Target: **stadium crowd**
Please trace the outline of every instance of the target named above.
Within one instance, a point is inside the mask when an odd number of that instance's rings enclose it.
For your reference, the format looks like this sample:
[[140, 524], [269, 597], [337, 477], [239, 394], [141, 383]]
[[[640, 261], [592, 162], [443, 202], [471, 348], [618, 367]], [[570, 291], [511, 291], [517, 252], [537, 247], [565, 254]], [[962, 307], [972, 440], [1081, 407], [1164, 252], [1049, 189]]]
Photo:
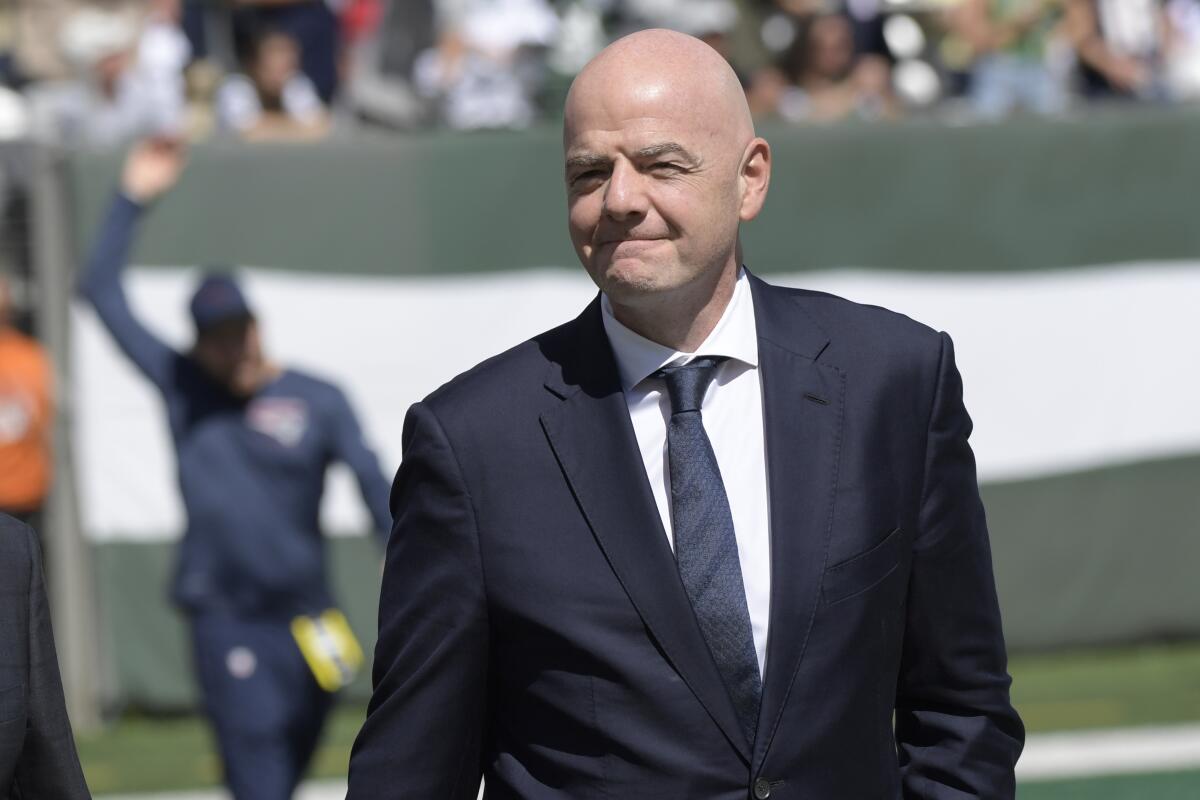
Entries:
[[637, 28], [668, 27], [700, 36], [727, 57], [740, 75], [756, 116], [798, 123], [936, 115], [954, 120], [993, 119], [1016, 113], [1060, 114], [1088, 102], [1182, 103], [1200, 99], [1200, 0], [405, 0], [12, 0], [0, 5], [0, 138], [31, 134], [69, 144], [110, 145], [147, 134], [309, 140], [362, 127], [404, 130], [443, 126], [459, 129], [521, 128], [555, 113], [575, 71], [608, 42]]

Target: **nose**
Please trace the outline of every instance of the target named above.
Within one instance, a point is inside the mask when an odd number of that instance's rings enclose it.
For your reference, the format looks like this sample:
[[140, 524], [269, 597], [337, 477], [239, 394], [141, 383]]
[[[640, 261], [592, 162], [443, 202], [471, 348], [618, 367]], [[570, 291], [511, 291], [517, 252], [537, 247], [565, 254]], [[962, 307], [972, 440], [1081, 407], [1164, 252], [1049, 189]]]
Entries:
[[637, 219], [646, 214], [648, 202], [645, 192], [644, 178], [631, 164], [620, 162], [613, 166], [604, 194], [604, 212], [610, 219], [620, 222]]

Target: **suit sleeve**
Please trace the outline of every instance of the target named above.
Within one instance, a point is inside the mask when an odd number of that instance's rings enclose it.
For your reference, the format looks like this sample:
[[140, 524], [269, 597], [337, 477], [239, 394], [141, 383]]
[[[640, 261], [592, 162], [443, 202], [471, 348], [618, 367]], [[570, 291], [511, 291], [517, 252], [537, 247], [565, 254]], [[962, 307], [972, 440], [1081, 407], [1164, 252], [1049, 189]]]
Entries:
[[476, 517], [455, 453], [432, 410], [420, 403], [410, 410], [404, 426], [402, 462], [392, 490], [393, 529], [388, 544], [379, 613], [379, 634], [373, 672], [373, 692], [366, 721], [354, 745], [350, 763], [348, 800], [374, 800], [383, 796], [397, 800], [476, 800], [481, 776], [481, 744], [486, 716], [489, 646], [489, 623]]
[[24, 744], [15, 774], [15, 798], [55, 798], [59, 800], [78, 800], [90, 797], [78, 758], [66, 709], [46, 598], [40, 554], [36, 536], [28, 526], [23, 526], [28, 538], [31, 557], [29, 604], [29, 651], [30, 657], [26, 733]]
[[1015, 794], [1014, 767], [1024, 742], [1024, 728], [1008, 697], [1010, 684], [984, 511], [979, 494], [974, 457], [968, 441], [973, 425], [963, 404], [962, 387], [950, 338], [942, 333], [940, 362], [927, 435], [925, 474], [908, 596], [905, 639], [896, 700], [896, 733], [905, 798], [1012, 798]]
[[121, 350], [145, 376], [161, 390], [166, 390], [178, 353], [152, 333], [132, 313], [121, 280], [121, 274], [127, 262], [137, 223], [142, 213], [142, 206], [118, 192], [113, 199], [89, 256], [79, 284], [79, 291], [91, 304]]

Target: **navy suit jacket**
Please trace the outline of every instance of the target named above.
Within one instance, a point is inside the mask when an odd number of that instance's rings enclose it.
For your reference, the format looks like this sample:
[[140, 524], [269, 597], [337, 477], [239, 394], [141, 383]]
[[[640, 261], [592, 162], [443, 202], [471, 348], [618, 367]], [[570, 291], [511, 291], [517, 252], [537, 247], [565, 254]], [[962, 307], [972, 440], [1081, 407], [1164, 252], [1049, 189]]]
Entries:
[[403, 461], [393, 488], [394, 522], [381, 597], [373, 697], [350, 761], [349, 800], [404, 798], [474, 800], [482, 774], [488, 798], [779, 798], [1011, 798], [1024, 729], [1012, 706], [985, 520], [950, 338], [900, 315], [820, 293], [777, 288], [752, 277], [765, 417], [771, 518], [772, 588], [768, 650], [758, 735], [748, 743], [688, 602], [645, 473], [596, 301], [574, 320], [475, 367], [412, 408], [405, 422]]
[[67, 714], [47, 604], [39, 544], [33, 529], [9, 516], [0, 513], [0, 800], [87, 800], [90, 796], [79, 762]]

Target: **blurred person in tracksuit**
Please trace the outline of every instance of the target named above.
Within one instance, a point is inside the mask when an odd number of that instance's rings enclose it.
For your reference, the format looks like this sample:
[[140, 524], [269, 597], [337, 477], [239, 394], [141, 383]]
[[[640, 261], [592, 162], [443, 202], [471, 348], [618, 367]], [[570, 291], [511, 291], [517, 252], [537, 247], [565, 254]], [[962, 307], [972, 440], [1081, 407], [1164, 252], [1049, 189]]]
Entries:
[[295, 620], [315, 618], [333, 606], [317, 517], [327, 466], [338, 459], [352, 467], [378, 531], [385, 536], [391, 525], [387, 482], [342, 391], [331, 384], [273, 363], [263, 353], [257, 319], [237, 283], [227, 274], [211, 273], [203, 279], [189, 303], [197, 335], [190, 352], [178, 353], [145, 328], [131, 312], [120, 280], [139, 220], [148, 204], [176, 184], [187, 158], [182, 144], [167, 140], [151, 140], [135, 145], [125, 164], [121, 189], [113, 200], [81, 278], [81, 290], [124, 353], [162, 394], [176, 451], [179, 483], [187, 518], [172, 594], [190, 626], [196, 674], [224, 765], [226, 783], [237, 800], [283, 800], [290, 797], [310, 760], [333, 697], [294, 632]]

